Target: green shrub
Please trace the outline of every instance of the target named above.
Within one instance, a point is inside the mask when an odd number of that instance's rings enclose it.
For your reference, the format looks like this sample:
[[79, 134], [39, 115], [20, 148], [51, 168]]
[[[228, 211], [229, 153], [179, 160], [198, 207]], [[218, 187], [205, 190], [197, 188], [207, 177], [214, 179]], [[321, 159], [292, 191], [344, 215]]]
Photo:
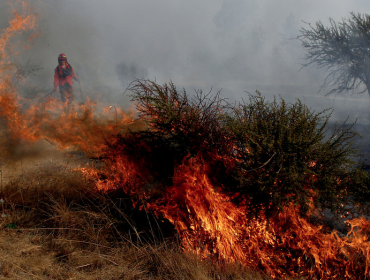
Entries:
[[352, 126], [344, 129], [344, 124], [334, 130], [333, 135], [327, 136], [327, 127], [331, 113], [328, 109], [318, 113], [311, 110], [299, 100], [292, 104], [288, 104], [282, 98], [267, 102], [258, 91], [255, 95], [250, 95], [248, 103], [239, 104], [233, 107], [230, 114], [225, 115], [225, 124], [235, 137], [236, 147], [237, 167], [234, 171], [234, 176], [238, 178], [238, 184], [229, 187], [234, 192], [239, 192], [250, 199], [254, 208], [264, 207], [269, 215], [292, 202], [301, 206], [303, 212], [308, 211], [310, 202], [314, 202], [316, 207], [329, 208], [336, 211], [340, 206], [344, 193], [348, 194], [348, 184], [342, 183], [350, 180], [354, 164], [351, 158], [356, 152], [351, 141], [357, 134], [351, 131]]
[[345, 128], [344, 124], [335, 129], [332, 135], [326, 135], [331, 111], [327, 110], [317, 113], [313, 111], [298, 100], [291, 105], [280, 98], [268, 103], [258, 91], [255, 95], [249, 95], [249, 102], [229, 104], [217, 94], [204, 94], [199, 90], [191, 99], [184, 90], [178, 91], [173, 83], [161, 85], [147, 80], [139, 80], [131, 87], [132, 99], [136, 104], [140, 118], [147, 123], [147, 130], [118, 135], [118, 140], [112, 150], [118, 149], [134, 161], [144, 163], [147, 173], [147, 183], [151, 189], [163, 191], [172, 184], [172, 179], [175, 167], [187, 156], [201, 156], [210, 166], [208, 174], [215, 186], [232, 195], [236, 203], [248, 201], [254, 213], [264, 210], [267, 215], [271, 216], [292, 203], [300, 205], [303, 213], [307, 212], [311, 203], [322, 209], [329, 208], [336, 212], [344, 209], [341, 204], [366, 201], [360, 197], [364, 193], [369, 194], [368, 187], [369, 175], [354, 168], [355, 164], [351, 159], [356, 152], [351, 141], [357, 134], [351, 131], [352, 126]]

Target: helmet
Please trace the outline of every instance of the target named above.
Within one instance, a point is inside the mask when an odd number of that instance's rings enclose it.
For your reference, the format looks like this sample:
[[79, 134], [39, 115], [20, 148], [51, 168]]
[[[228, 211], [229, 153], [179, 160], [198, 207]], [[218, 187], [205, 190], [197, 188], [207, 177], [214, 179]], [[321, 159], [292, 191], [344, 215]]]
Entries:
[[60, 61], [67, 60], [66, 55], [62, 53], [62, 55], [61, 53], [58, 57], [58, 61]]

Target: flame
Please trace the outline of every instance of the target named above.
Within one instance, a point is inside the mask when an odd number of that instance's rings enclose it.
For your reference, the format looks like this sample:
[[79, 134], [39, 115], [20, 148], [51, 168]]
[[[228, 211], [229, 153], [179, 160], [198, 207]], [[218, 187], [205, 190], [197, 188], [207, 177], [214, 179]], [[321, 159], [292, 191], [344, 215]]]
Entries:
[[[9, 20], [9, 25], [2, 33], [0, 37], [0, 59], [4, 59], [6, 56], [6, 47], [9, 46], [10, 39], [17, 33], [21, 32], [35, 29], [38, 23], [38, 17], [37, 13], [34, 13], [31, 5], [25, 1], [18, 0], [16, 3], [22, 3], [22, 13], [15, 7], [10, 3], [12, 9], [13, 19]], [[30, 40], [34, 39], [34, 35], [30, 35]]]
[[370, 244], [368, 237], [370, 230], [370, 222], [363, 218], [347, 221], [352, 228], [346, 237], [340, 237], [335, 231], [330, 233], [324, 232], [322, 226], [313, 225], [299, 215], [299, 207], [292, 205], [271, 219], [269, 224], [262, 213], [256, 218], [249, 218], [248, 213], [248, 204], [238, 207], [231, 202], [230, 196], [217, 192], [207, 176], [207, 165], [200, 157], [185, 160], [176, 170], [173, 185], [166, 193], [164, 197], [150, 204], [150, 208], [173, 223], [178, 231], [185, 249], [193, 251], [204, 257], [217, 256], [228, 261], [237, 261], [253, 269], [261, 269], [274, 277], [292, 277], [309, 276], [321, 279], [330, 279], [339, 278], [345, 275], [351, 279], [367, 279], [370, 275], [368, 266], [370, 261]]
[[[61, 149], [76, 147], [90, 156], [98, 157], [105, 153], [104, 167], [100, 169], [90, 167], [80, 168], [81, 172], [94, 181], [98, 189], [106, 191], [119, 188], [146, 201], [146, 208], [154, 210], [156, 214], [169, 220], [175, 227], [178, 232], [185, 250], [193, 251], [204, 258], [213, 258], [230, 262], [239, 262], [253, 269], [262, 270], [277, 278], [310, 276], [314, 279], [366, 279], [370, 277], [369, 266], [370, 243], [368, 239], [370, 232], [370, 222], [363, 218], [349, 220], [348, 224], [351, 228], [347, 236], [341, 236], [336, 232], [325, 232], [322, 226], [314, 225], [299, 214], [299, 206], [292, 205], [274, 216], [268, 221], [262, 211], [257, 218], [250, 217], [247, 199], [239, 206], [234, 204], [232, 195], [221, 192], [222, 186], [213, 185], [210, 175], [211, 164], [203, 159], [201, 155], [192, 158], [186, 157], [176, 168], [172, 183], [161, 197], [153, 196], [148, 185], [150, 181], [150, 172], [143, 159], [138, 158], [134, 159], [125, 154], [125, 145], [117, 145], [118, 135], [126, 132], [133, 123], [135, 115], [133, 111], [125, 112], [113, 106], [98, 110], [102, 106], [87, 99], [83, 105], [74, 104], [68, 108], [55, 99], [33, 102], [21, 97], [12, 81], [12, 73], [15, 73], [15, 66], [10, 61], [11, 56], [17, 54], [10, 43], [11, 38], [20, 32], [36, 29], [38, 17], [27, 2], [18, 0], [22, 7], [22, 12], [18, 12], [13, 6], [13, 18], [0, 37], [0, 121], [5, 122], [7, 131], [13, 141], [35, 142], [43, 139], [56, 144]], [[112, 152], [111, 147], [117, 147]]]
[[95, 180], [99, 189], [108, 191], [119, 188], [148, 202], [143, 208], [153, 210], [158, 217], [163, 217], [172, 223], [179, 234], [184, 250], [193, 252], [204, 258], [223, 260], [227, 262], [238, 262], [252, 269], [264, 271], [274, 278], [301, 277], [313, 277], [313, 279], [331, 279], [347, 277], [349, 279], [366, 279], [370, 276], [369, 267], [370, 243], [368, 239], [370, 231], [370, 222], [364, 218], [354, 219], [347, 222], [351, 228], [347, 236], [341, 236], [336, 232], [326, 232], [323, 227], [312, 224], [305, 218], [300, 216], [300, 208], [293, 205], [273, 217], [268, 221], [262, 211], [257, 218], [252, 218], [249, 214], [247, 201], [237, 207], [232, 201], [233, 196], [221, 192], [219, 186], [213, 186], [208, 175], [211, 167], [200, 155], [193, 158], [186, 157], [176, 169], [173, 179], [173, 185], [168, 188], [160, 198], [143, 191], [148, 183], [147, 179], [151, 174], [145, 168], [145, 163], [141, 161], [135, 161], [124, 155], [124, 148], [113, 151], [109, 158], [109, 162], [103, 171], [90, 168], [83, 169], [84, 174], [89, 178]]
[[254, 219], [250, 220], [247, 215], [246, 207], [236, 207], [230, 200], [230, 196], [216, 192], [210, 181], [204, 171], [205, 167], [200, 162], [198, 158], [185, 159], [187, 160], [175, 171], [174, 183], [172, 187], [168, 189], [164, 197], [150, 206], [174, 224], [182, 237], [184, 247], [192, 250], [205, 257], [211, 255], [217, 255], [223, 258], [231, 260], [240, 260], [244, 262], [248, 262], [249, 257], [246, 250], [252, 250], [254, 246], [250, 247], [240, 246], [241, 242], [240, 237], [248, 235], [251, 238], [256, 238], [257, 243], [271, 243], [273, 239], [272, 235], [263, 230], [267, 225], [266, 221]]
[[52, 99], [32, 105], [25, 109], [22, 108], [22, 99], [18, 96], [17, 92], [5, 92], [0, 97], [0, 118], [6, 122], [8, 131], [14, 141], [20, 141], [35, 142], [44, 139], [55, 144], [61, 149], [66, 149], [70, 147], [76, 147], [91, 157], [99, 157], [114, 138], [112, 136], [127, 129], [134, 120], [134, 113], [132, 110], [128, 112], [117, 110], [114, 118], [103, 110], [99, 115], [97, 105], [87, 99], [83, 105], [74, 104], [67, 108], [56, 99]]
[[109, 143], [113, 135], [126, 129], [133, 121], [135, 113], [132, 109], [127, 112], [115, 107], [115, 116], [106, 108], [99, 110], [101, 106], [91, 101], [87, 98], [82, 105], [73, 104], [67, 107], [56, 99], [30, 101], [20, 96], [16, 86], [13, 82], [13, 77], [17, 70], [15, 64], [11, 62], [17, 54], [16, 47], [11, 44], [11, 40], [19, 33], [32, 30], [36, 31], [29, 36], [28, 43], [40, 36], [41, 32], [36, 30], [38, 22], [38, 14], [34, 12], [32, 6], [25, 1], [16, 1], [21, 7], [19, 12], [18, 5], [11, 5], [13, 17], [9, 22], [9, 26], [4, 30], [0, 37], [0, 121], [5, 124], [7, 133], [13, 142], [21, 141], [32, 142], [44, 139], [55, 144], [61, 149], [76, 147], [90, 156], [100, 156]]
[[98, 190], [108, 191], [115, 190], [121, 188], [127, 193], [134, 195], [140, 195], [141, 197], [145, 197], [145, 193], [141, 192], [146, 184], [145, 175], [146, 174], [145, 169], [134, 163], [124, 156], [118, 156], [113, 159], [106, 159], [105, 163], [108, 164], [100, 170], [95, 168], [89, 167], [80, 168], [80, 171], [88, 178], [95, 181], [96, 186]]

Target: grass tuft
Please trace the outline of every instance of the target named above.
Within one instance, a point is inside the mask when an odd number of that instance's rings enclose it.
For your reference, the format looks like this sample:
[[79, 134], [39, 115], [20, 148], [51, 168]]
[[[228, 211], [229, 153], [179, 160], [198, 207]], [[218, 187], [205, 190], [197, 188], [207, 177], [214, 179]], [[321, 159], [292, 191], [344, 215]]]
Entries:
[[[270, 278], [249, 270], [242, 266], [227, 264], [221, 264], [211, 260], [203, 260], [183, 250], [175, 238], [169, 239], [152, 216], [133, 208], [132, 203], [122, 192], [101, 193], [77, 171], [56, 166], [42, 168], [23, 174], [3, 185], [0, 196], [5, 201], [1, 204], [0, 233], [0, 278], [15, 279], [164, 279], [267, 279]], [[153, 233], [160, 230], [160, 234]]]

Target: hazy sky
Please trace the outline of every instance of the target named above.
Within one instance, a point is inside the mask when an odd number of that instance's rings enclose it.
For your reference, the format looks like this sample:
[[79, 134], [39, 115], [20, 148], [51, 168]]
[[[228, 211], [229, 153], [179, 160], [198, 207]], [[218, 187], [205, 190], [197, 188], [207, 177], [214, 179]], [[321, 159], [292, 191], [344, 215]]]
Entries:
[[[73, 0], [33, 0], [42, 17], [40, 27], [44, 36], [37, 40], [32, 50], [24, 54], [24, 57], [42, 65], [41, 79], [46, 88], [52, 88], [53, 70], [57, 64], [58, 53], [65, 53], [69, 61], [81, 78], [81, 84], [87, 89], [97, 90], [108, 97], [120, 96], [127, 84], [135, 78], [148, 78], [161, 83], [172, 81], [179, 86], [184, 86], [190, 93], [195, 89], [222, 91], [223, 96], [239, 100], [245, 95], [244, 91], [253, 92], [257, 89], [269, 98], [279, 93], [285, 98], [298, 97], [317, 110], [331, 106], [338, 107], [337, 116], [344, 115], [348, 112], [367, 112], [370, 107], [370, 99], [366, 92], [359, 101], [352, 98], [328, 98], [317, 94], [324, 77], [322, 72], [313, 67], [300, 70], [305, 53], [299, 41], [291, 39], [298, 35], [301, 28], [306, 26], [304, 22], [314, 23], [319, 20], [327, 24], [329, 16], [337, 21], [348, 17], [350, 12], [361, 13], [370, 13], [370, 1], [360, 0], [227, 0]], [[6, 22], [0, 19], [0, 28], [6, 28]], [[1, 3], [2, 14], [6, 11]]]

